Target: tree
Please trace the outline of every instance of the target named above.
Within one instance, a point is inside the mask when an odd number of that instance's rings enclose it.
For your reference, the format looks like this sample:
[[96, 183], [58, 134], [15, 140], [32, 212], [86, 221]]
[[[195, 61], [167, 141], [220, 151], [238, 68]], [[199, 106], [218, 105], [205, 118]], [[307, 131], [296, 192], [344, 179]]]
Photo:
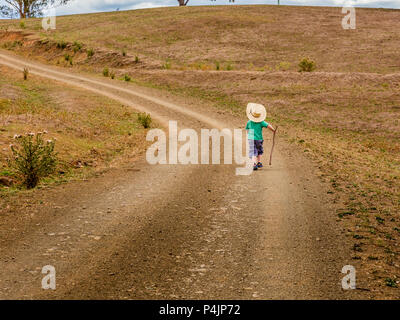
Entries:
[[7, 17], [11, 17], [18, 16], [22, 19], [40, 16], [43, 14], [43, 10], [51, 6], [56, 5], [64, 5], [71, 0], [0, 0], [0, 14]]

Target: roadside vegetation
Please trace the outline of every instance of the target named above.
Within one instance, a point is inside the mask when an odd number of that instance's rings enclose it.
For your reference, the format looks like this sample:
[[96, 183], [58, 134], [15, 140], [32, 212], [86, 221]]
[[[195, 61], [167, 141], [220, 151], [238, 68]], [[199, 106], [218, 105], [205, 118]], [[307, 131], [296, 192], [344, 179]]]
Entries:
[[39, 187], [87, 177], [113, 166], [127, 163], [145, 149], [145, 137], [146, 131], [138, 120], [138, 115], [129, 108], [107, 99], [73, 88], [66, 89], [64, 85], [51, 82], [45, 82], [40, 78], [32, 75], [26, 82], [15, 71], [4, 67], [0, 67], [1, 76], [0, 81], [0, 181], [0, 196], [4, 197], [39, 185]]
[[14, 136], [15, 144], [11, 144], [10, 148], [12, 152], [12, 156], [8, 160], [8, 165], [11, 170], [12, 175], [21, 179], [24, 186], [28, 189], [32, 189], [36, 187], [42, 178], [54, 173], [57, 162], [57, 155], [54, 149], [55, 147], [55, 140], [50, 140], [44, 141], [43, 137], [47, 132], [39, 132], [37, 133], [30, 133], [23, 135], [17, 134]]

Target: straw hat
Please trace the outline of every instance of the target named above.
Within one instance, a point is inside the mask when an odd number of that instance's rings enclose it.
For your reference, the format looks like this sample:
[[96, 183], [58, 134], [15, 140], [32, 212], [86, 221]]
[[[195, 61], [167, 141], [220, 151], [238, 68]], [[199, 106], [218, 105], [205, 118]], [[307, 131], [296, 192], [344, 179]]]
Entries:
[[249, 103], [247, 106], [247, 111], [246, 109], [247, 117], [252, 121], [258, 123], [264, 121], [266, 117], [266, 110], [264, 106], [260, 104], [253, 103]]

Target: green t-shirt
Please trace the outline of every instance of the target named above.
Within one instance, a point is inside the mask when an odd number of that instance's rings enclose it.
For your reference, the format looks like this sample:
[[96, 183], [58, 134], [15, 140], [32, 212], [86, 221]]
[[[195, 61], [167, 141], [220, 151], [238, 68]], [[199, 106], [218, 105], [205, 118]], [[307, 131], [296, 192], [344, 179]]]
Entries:
[[251, 134], [251, 131], [249, 131], [248, 135], [248, 139], [253, 140], [263, 140], [262, 128], [265, 127], [266, 129], [269, 125], [268, 123], [264, 121], [257, 123], [250, 120], [247, 122], [246, 129], [246, 130], [250, 130], [252, 129], [254, 133], [254, 135]]

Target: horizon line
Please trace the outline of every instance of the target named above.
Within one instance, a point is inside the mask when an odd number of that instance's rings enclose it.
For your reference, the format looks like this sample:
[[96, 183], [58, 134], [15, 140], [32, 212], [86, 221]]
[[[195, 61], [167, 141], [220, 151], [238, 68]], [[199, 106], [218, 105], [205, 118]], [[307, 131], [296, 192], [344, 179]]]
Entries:
[[[305, 5], [301, 4], [248, 4], [220, 4], [206, 5], [202, 4], [198, 5], [194, 4], [185, 6], [186, 7], [217, 7], [215, 6], [223, 7], [221, 6], [229, 7], [236, 6], [234, 7], [247, 6], [271, 6], [294, 7], [310, 7], [329, 8], [333, 8], [352, 7], [360, 9], [368, 9], [391, 10], [400, 10], [400, 8], [388, 7], [381, 7], [365, 5], [346, 6], [330, 5], [315, 5], [309, 4]], [[175, 5], [165, 5], [163, 6], [152, 7], [129, 9], [122, 9], [103, 11], [83, 12], [79, 13], [65, 14], [55, 15], [58, 17], [63, 17], [79, 15], [98, 14], [104, 13], [121, 12], [144, 10], [158, 9], [163, 8], [178, 8], [181, 6]], [[21, 18], [9, 18], [0, 16], [0, 21], [9, 20], [21, 20]], [[39, 19], [44, 17], [47, 15], [39, 16], [38, 17], [26, 18], [25, 19]], [[52, 8], [46, 9], [48, 10]]]

